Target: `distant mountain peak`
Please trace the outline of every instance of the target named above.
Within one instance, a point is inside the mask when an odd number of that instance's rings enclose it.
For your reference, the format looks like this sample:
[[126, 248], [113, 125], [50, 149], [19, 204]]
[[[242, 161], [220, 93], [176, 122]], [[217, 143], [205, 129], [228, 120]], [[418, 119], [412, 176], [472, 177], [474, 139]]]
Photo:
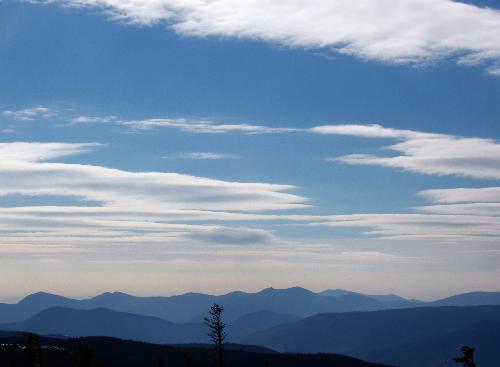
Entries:
[[18, 302], [19, 305], [35, 303], [51, 301], [56, 300], [54, 299], [61, 300], [70, 300], [70, 299], [62, 296], [53, 294], [46, 292], [41, 291], [28, 295]]
[[24, 299], [30, 298], [43, 297], [60, 297], [58, 295], [42, 291], [38, 291], [38, 292], [33, 293], [26, 296]]
[[263, 289], [259, 292], [258, 293], [270, 292], [275, 290], [274, 289], [273, 287], [272, 287], [268, 287]]
[[90, 299], [94, 300], [107, 299], [125, 298], [134, 297], [126, 293], [122, 292], [114, 291], [116, 292], [105, 292], [96, 296]]
[[258, 294], [262, 295], [276, 293], [284, 294], [286, 293], [290, 294], [291, 293], [296, 294], [311, 295], [315, 293], [309, 290], [298, 286], [288, 288], [278, 289], [271, 287], [266, 288], [257, 293]]

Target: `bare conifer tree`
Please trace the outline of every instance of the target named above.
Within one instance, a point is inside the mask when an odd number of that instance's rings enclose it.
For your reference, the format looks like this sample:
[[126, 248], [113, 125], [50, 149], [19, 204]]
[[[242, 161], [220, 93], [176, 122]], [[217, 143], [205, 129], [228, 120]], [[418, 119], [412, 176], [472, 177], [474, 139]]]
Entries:
[[215, 347], [216, 358], [218, 367], [224, 367], [223, 343], [226, 337], [225, 324], [222, 322], [221, 315], [224, 309], [221, 305], [215, 304], [209, 310], [210, 317], [204, 319], [205, 323], [208, 327], [209, 331], [208, 335], [214, 343]]

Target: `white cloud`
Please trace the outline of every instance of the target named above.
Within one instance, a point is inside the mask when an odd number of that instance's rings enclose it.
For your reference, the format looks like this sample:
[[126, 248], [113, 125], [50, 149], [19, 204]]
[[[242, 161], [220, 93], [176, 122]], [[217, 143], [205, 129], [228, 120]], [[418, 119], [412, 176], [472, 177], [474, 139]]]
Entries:
[[175, 119], [165, 118], [157, 118], [133, 120], [129, 120], [121, 119], [115, 116], [106, 116], [102, 117], [96, 116], [77, 116], [71, 119], [73, 124], [95, 124], [99, 123], [108, 124], [115, 124], [125, 126], [129, 128], [133, 131], [148, 130], [159, 128], [172, 128], [191, 133], [216, 134], [232, 133], [253, 134], [264, 134], [287, 133], [300, 131], [302, 129], [269, 127], [265, 126], [250, 124], [218, 124], [208, 120], [202, 120], [179, 118]]
[[489, 74], [496, 76], [500, 76], [500, 66], [494, 66], [487, 69], [487, 70]]
[[50, 108], [42, 106], [35, 106], [19, 110], [6, 110], [1, 113], [5, 117], [20, 121], [32, 121], [40, 118], [45, 119], [57, 116], [57, 111], [51, 110]]
[[317, 226], [326, 226], [334, 228], [365, 228], [364, 234], [388, 240], [421, 240], [451, 243], [478, 241], [495, 242], [500, 234], [500, 223], [497, 216], [457, 215], [411, 214], [358, 214], [330, 216], [328, 221], [310, 224]]
[[41, 143], [19, 142], [14, 142], [12, 143], [0, 143], [0, 157], [2, 157], [2, 162], [0, 163], [0, 167], [12, 164], [14, 162], [36, 162], [45, 161], [66, 156], [81, 154], [90, 151], [101, 145], [97, 143], [72, 144], [64, 143]]
[[[288, 185], [232, 182], [174, 173], [154, 172], [133, 172], [86, 164], [59, 163], [55, 160], [95, 150], [100, 144], [36, 143], [0, 143], [0, 201], [13, 195], [68, 198], [68, 203], [58, 206], [0, 208], [0, 244], [9, 245], [9, 254], [17, 243], [23, 249], [35, 244], [43, 245], [74, 246], [84, 248], [106, 244], [159, 246], [163, 244], [193, 246], [197, 244], [216, 243], [227, 245], [278, 243], [282, 240], [267, 229], [254, 227], [255, 222], [266, 223], [266, 228], [276, 225], [326, 226], [335, 231], [340, 228], [352, 228], [374, 238], [396, 242], [426, 241], [434, 243], [494, 243], [500, 234], [500, 187], [428, 190], [418, 194], [432, 202], [428, 205], [415, 208], [416, 212], [408, 213], [332, 215], [299, 215], [282, 212], [309, 207], [306, 198], [290, 193], [295, 187]], [[401, 142], [389, 147], [392, 151], [403, 152], [408, 161], [404, 165], [389, 165], [418, 172], [443, 174], [444, 167], [451, 174], [491, 172], [491, 167], [496, 167], [498, 144], [492, 140], [465, 138], [407, 130], [390, 129], [377, 125], [334, 125], [313, 128], [314, 133], [351, 135], [366, 138], [396, 139]], [[477, 159], [479, 155], [487, 164], [484, 168], [476, 163], [469, 166], [456, 164], [466, 156]], [[214, 153], [195, 152], [192, 157], [215, 159]], [[383, 160], [395, 157], [374, 157]], [[380, 257], [381, 261], [390, 257]]]
[[326, 226], [334, 228], [344, 227], [361, 229], [365, 234], [381, 239], [396, 241], [430, 241], [434, 243], [488, 243], [495, 244], [500, 234], [500, 188], [496, 187], [489, 188], [451, 189], [426, 190], [417, 194], [429, 200], [432, 204], [414, 208], [418, 213], [359, 214], [324, 216], [313, 221], [308, 225], [317, 226]]
[[146, 207], [162, 209], [236, 210], [254, 211], [290, 209], [306, 207], [305, 198], [285, 192], [294, 188], [293, 186], [261, 183], [249, 183], [231, 182], [173, 173], [151, 172], [130, 172], [98, 166], [73, 164], [51, 163], [42, 162], [50, 159], [87, 151], [97, 144], [23, 143], [2, 143], [0, 147], [0, 153], [5, 159], [0, 164], [0, 195], [70, 195], [79, 197], [85, 200], [101, 202], [114, 207]]
[[[219, 160], [232, 159], [236, 159], [240, 158], [237, 155], [220, 153], [212, 152], [187, 152], [185, 153], [180, 153], [173, 156], [174, 157], [183, 159], [202, 160]], [[169, 156], [164, 157], [169, 159]]]
[[181, 35], [200, 37], [215, 36], [252, 39], [294, 47], [323, 48], [369, 60], [393, 63], [412, 63], [425, 64], [446, 58], [454, 58], [458, 63], [470, 65], [486, 64], [486, 70], [497, 76], [500, 62], [500, 11], [451, 0], [302, 0], [284, 1], [242, 0], [236, 2], [231, 0], [152, 0], [146, 1], [124, 0], [41, 0], [40, 3], [54, 3], [79, 7], [90, 7], [102, 9], [111, 19], [134, 24], [147, 25], [164, 22]]
[[94, 124], [103, 123], [101, 124], [114, 123], [119, 122], [119, 119], [115, 116], [74, 116], [74, 117], [70, 119], [73, 124]]
[[333, 135], [340, 135], [355, 136], [369, 138], [386, 138], [401, 139], [424, 138], [429, 138], [440, 137], [443, 135], [437, 134], [425, 133], [409, 130], [405, 130], [381, 127], [383, 126], [376, 124], [359, 125], [353, 124], [340, 124], [338, 125], [330, 125], [318, 126], [311, 129], [312, 132], [320, 134]]
[[462, 214], [469, 215], [495, 216], [500, 217], [500, 202], [495, 203], [472, 203], [460, 204], [438, 205], [433, 205], [418, 207], [416, 209], [422, 212], [430, 213], [435, 214], [445, 214], [458, 215]]
[[460, 214], [486, 216], [495, 216], [500, 217], [500, 187], [489, 187], [485, 188], [461, 188], [449, 189], [427, 190], [420, 193], [421, 196], [430, 200], [440, 205], [430, 205], [416, 208], [418, 210], [424, 212], [438, 214]]
[[329, 125], [312, 128], [313, 133], [326, 134], [346, 135], [371, 138], [390, 138], [400, 140], [399, 143], [386, 147], [387, 150], [402, 154], [394, 156], [380, 156], [365, 154], [354, 154], [338, 157], [328, 158], [332, 161], [338, 161], [354, 165], [370, 165], [397, 168], [413, 172], [434, 175], [450, 175], [465, 176], [483, 179], [500, 179], [500, 144], [492, 139], [470, 138], [441, 134], [428, 133], [416, 131], [385, 128], [379, 125]]
[[[206, 243], [235, 244], [262, 243], [277, 239], [264, 229], [229, 225], [213, 224], [214, 221], [228, 221], [261, 220], [265, 215], [252, 213], [280, 210], [287, 210], [308, 207], [306, 198], [289, 193], [294, 187], [289, 185], [231, 182], [174, 173], [152, 172], [131, 172], [99, 166], [53, 162], [53, 160], [90, 151], [100, 145], [95, 143], [81, 144], [53, 143], [1, 143], [0, 148], [0, 200], [16, 195], [65, 198], [69, 202], [79, 201], [81, 206], [9, 207], [0, 208], [0, 244], [28, 246], [34, 243], [85, 246], [92, 244], [117, 243], [129, 244], [138, 243], [172, 243], [182, 244], [201, 242]], [[197, 221], [201, 223], [182, 223], [187, 221]]]
[[[275, 242], [279, 240], [268, 231], [258, 228], [244, 227], [241, 223], [259, 222], [327, 226], [332, 228], [351, 227], [375, 237], [394, 240], [431, 240], [441, 242], [490, 241], [500, 235], [499, 208], [500, 188], [427, 190], [419, 194], [432, 201], [430, 205], [416, 208], [420, 213], [401, 214], [303, 215], [270, 212], [304, 208], [308, 206], [305, 198], [288, 192], [295, 187], [288, 185], [230, 182], [174, 173], [152, 172], [131, 172], [99, 166], [53, 162], [58, 158], [91, 151], [100, 145], [94, 143], [82, 144], [48, 143], [1, 143], [0, 148], [0, 199], [14, 195], [48, 197], [65, 197], [72, 202], [77, 198], [80, 206], [71, 205], [30, 207], [0, 208], [0, 230], [3, 243], [31, 244], [35, 242], [59, 244], [120, 243], [170, 243], [205, 242], [228, 243]], [[391, 131], [402, 139], [419, 139], [425, 133]], [[380, 135], [388, 135], [383, 130]], [[442, 139], [439, 134], [434, 139]]]
[[427, 190], [420, 193], [420, 195], [438, 203], [461, 203], [482, 202], [480, 203], [489, 202], [500, 202], [500, 187], [486, 187], [484, 188], [464, 188], [442, 189]]
[[385, 262], [389, 263], [400, 262], [415, 262], [422, 261], [422, 259], [400, 256], [395, 255], [376, 251], [344, 251], [339, 254], [339, 259], [346, 261], [374, 262]]

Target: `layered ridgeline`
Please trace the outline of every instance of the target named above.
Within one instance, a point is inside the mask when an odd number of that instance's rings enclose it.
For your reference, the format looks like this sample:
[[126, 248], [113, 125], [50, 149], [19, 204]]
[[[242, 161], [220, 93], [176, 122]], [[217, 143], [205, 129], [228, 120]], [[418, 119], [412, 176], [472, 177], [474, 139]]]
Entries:
[[226, 320], [233, 321], [243, 315], [260, 311], [268, 311], [289, 314], [301, 317], [309, 316], [322, 312], [367, 311], [416, 306], [420, 302], [407, 300], [396, 296], [373, 296], [350, 292], [330, 294], [323, 292], [318, 294], [302, 288], [296, 287], [287, 289], [278, 289], [268, 288], [256, 293], [233, 292], [220, 296], [192, 293], [168, 297], [138, 297], [119, 292], [102, 294], [93, 298], [81, 300], [77, 300], [41, 292], [28, 296], [16, 304], [0, 304], [0, 323], [7, 322], [21, 321], [47, 308], [58, 306], [87, 310], [98, 308], [106, 308], [118, 311], [158, 317], [174, 322], [198, 322], [202, 320], [208, 308], [214, 303], [224, 304]]
[[[296, 320], [291, 315], [262, 312], [245, 315], [227, 326], [228, 342], [264, 347], [284, 353], [323, 353], [347, 355], [365, 360], [404, 367], [424, 366], [428, 367], [447, 366], [457, 354], [461, 345], [472, 345], [477, 348], [477, 360], [480, 367], [498, 367], [498, 347], [500, 343], [500, 306], [474, 306], [448, 307], [424, 307], [380, 311], [318, 314], [307, 318]], [[209, 343], [203, 323], [180, 324], [153, 317], [119, 312], [106, 309], [78, 310], [60, 307], [55, 307], [43, 311], [23, 322], [0, 325], [0, 330], [11, 331], [29, 331], [61, 338], [85, 336], [106, 336], [162, 344]]]
[[[100, 335], [132, 340], [136, 340], [154, 343], [171, 344], [196, 343], [210, 343], [205, 323], [173, 323], [157, 317], [139, 315], [115, 311], [102, 308], [90, 310], [79, 310], [63, 307], [51, 307], [21, 322], [0, 324], [0, 330], [9, 331], [21, 331], [32, 332], [44, 335], [54, 335], [74, 337]], [[228, 340], [236, 341], [245, 339], [248, 335], [280, 325], [300, 320], [300, 318], [290, 315], [263, 311], [245, 315], [227, 325]]]
[[282, 325], [266, 330], [257, 332], [247, 336], [241, 342], [265, 346], [283, 352], [318, 353], [341, 353], [377, 362], [407, 367], [424, 366], [428, 367], [453, 365], [452, 360], [457, 353], [457, 347], [464, 345], [471, 345], [477, 348], [478, 365], [484, 367], [494, 367], [500, 365], [498, 352], [500, 345], [500, 306], [463, 306], [461, 307], [428, 307], [370, 312], [338, 313], [319, 314], [293, 323]]
[[214, 302], [225, 306], [225, 317], [227, 321], [231, 322], [244, 315], [262, 311], [269, 311], [275, 313], [292, 315], [298, 317], [305, 317], [320, 313], [335, 312], [371, 311], [413, 307], [425, 305], [434, 306], [455, 305], [459, 306], [480, 305], [500, 305], [500, 292], [481, 292], [465, 294], [427, 303], [420, 301], [410, 300], [394, 295], [368, 295], [342, 290], [329, 290], [319, 293], [315, 293], [299, 287], [285, 289], [278, 289], [268, 288], [256, 293], [234, 292], [219, 296], [191, 293], [168, 297], [137, 297], [122, 293], [105, 293], [93, 298], [78, 300], [45, 293], [38, 293], [28, 296], [16, 304], [0, 304], [0, 323], [22, 321], [48, 308], [58, 306], [76, 309], [87, 310], [99, 308], [105, 308], [117, 311], [157, 317], [177, 323], [200, 322], [208, 309]]

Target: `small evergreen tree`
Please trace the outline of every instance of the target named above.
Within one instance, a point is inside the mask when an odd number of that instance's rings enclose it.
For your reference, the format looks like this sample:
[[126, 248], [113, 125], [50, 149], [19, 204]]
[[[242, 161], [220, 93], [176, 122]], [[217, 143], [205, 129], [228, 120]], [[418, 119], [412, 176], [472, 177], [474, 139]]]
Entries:
[[223, 343], [226, 337], [225, 325], [222, 321], [221, 315], [224, 309], [221, 305], [215, 304], [209, 310], [210, 317], [204, 319], [205, 323], [208, 327], [209, 331], [208, 335], [214, 343], [216, 356], [217, 366], [220, 367], [224, 367], [224, 358]]
[[467, 346], [462, 346], [461, 350], [463, 354], [461, 357], [454, 358], [455, 363], [461, 363], [465, 367], [477, 367], [477, 365], [474, 361], [474, 348]]
[[41, 351], [40, 338], [37, 334], [31, 333], [24, 333], [25, 341], [26, 363], [26, 367], [42, 367], [42, 360]]

